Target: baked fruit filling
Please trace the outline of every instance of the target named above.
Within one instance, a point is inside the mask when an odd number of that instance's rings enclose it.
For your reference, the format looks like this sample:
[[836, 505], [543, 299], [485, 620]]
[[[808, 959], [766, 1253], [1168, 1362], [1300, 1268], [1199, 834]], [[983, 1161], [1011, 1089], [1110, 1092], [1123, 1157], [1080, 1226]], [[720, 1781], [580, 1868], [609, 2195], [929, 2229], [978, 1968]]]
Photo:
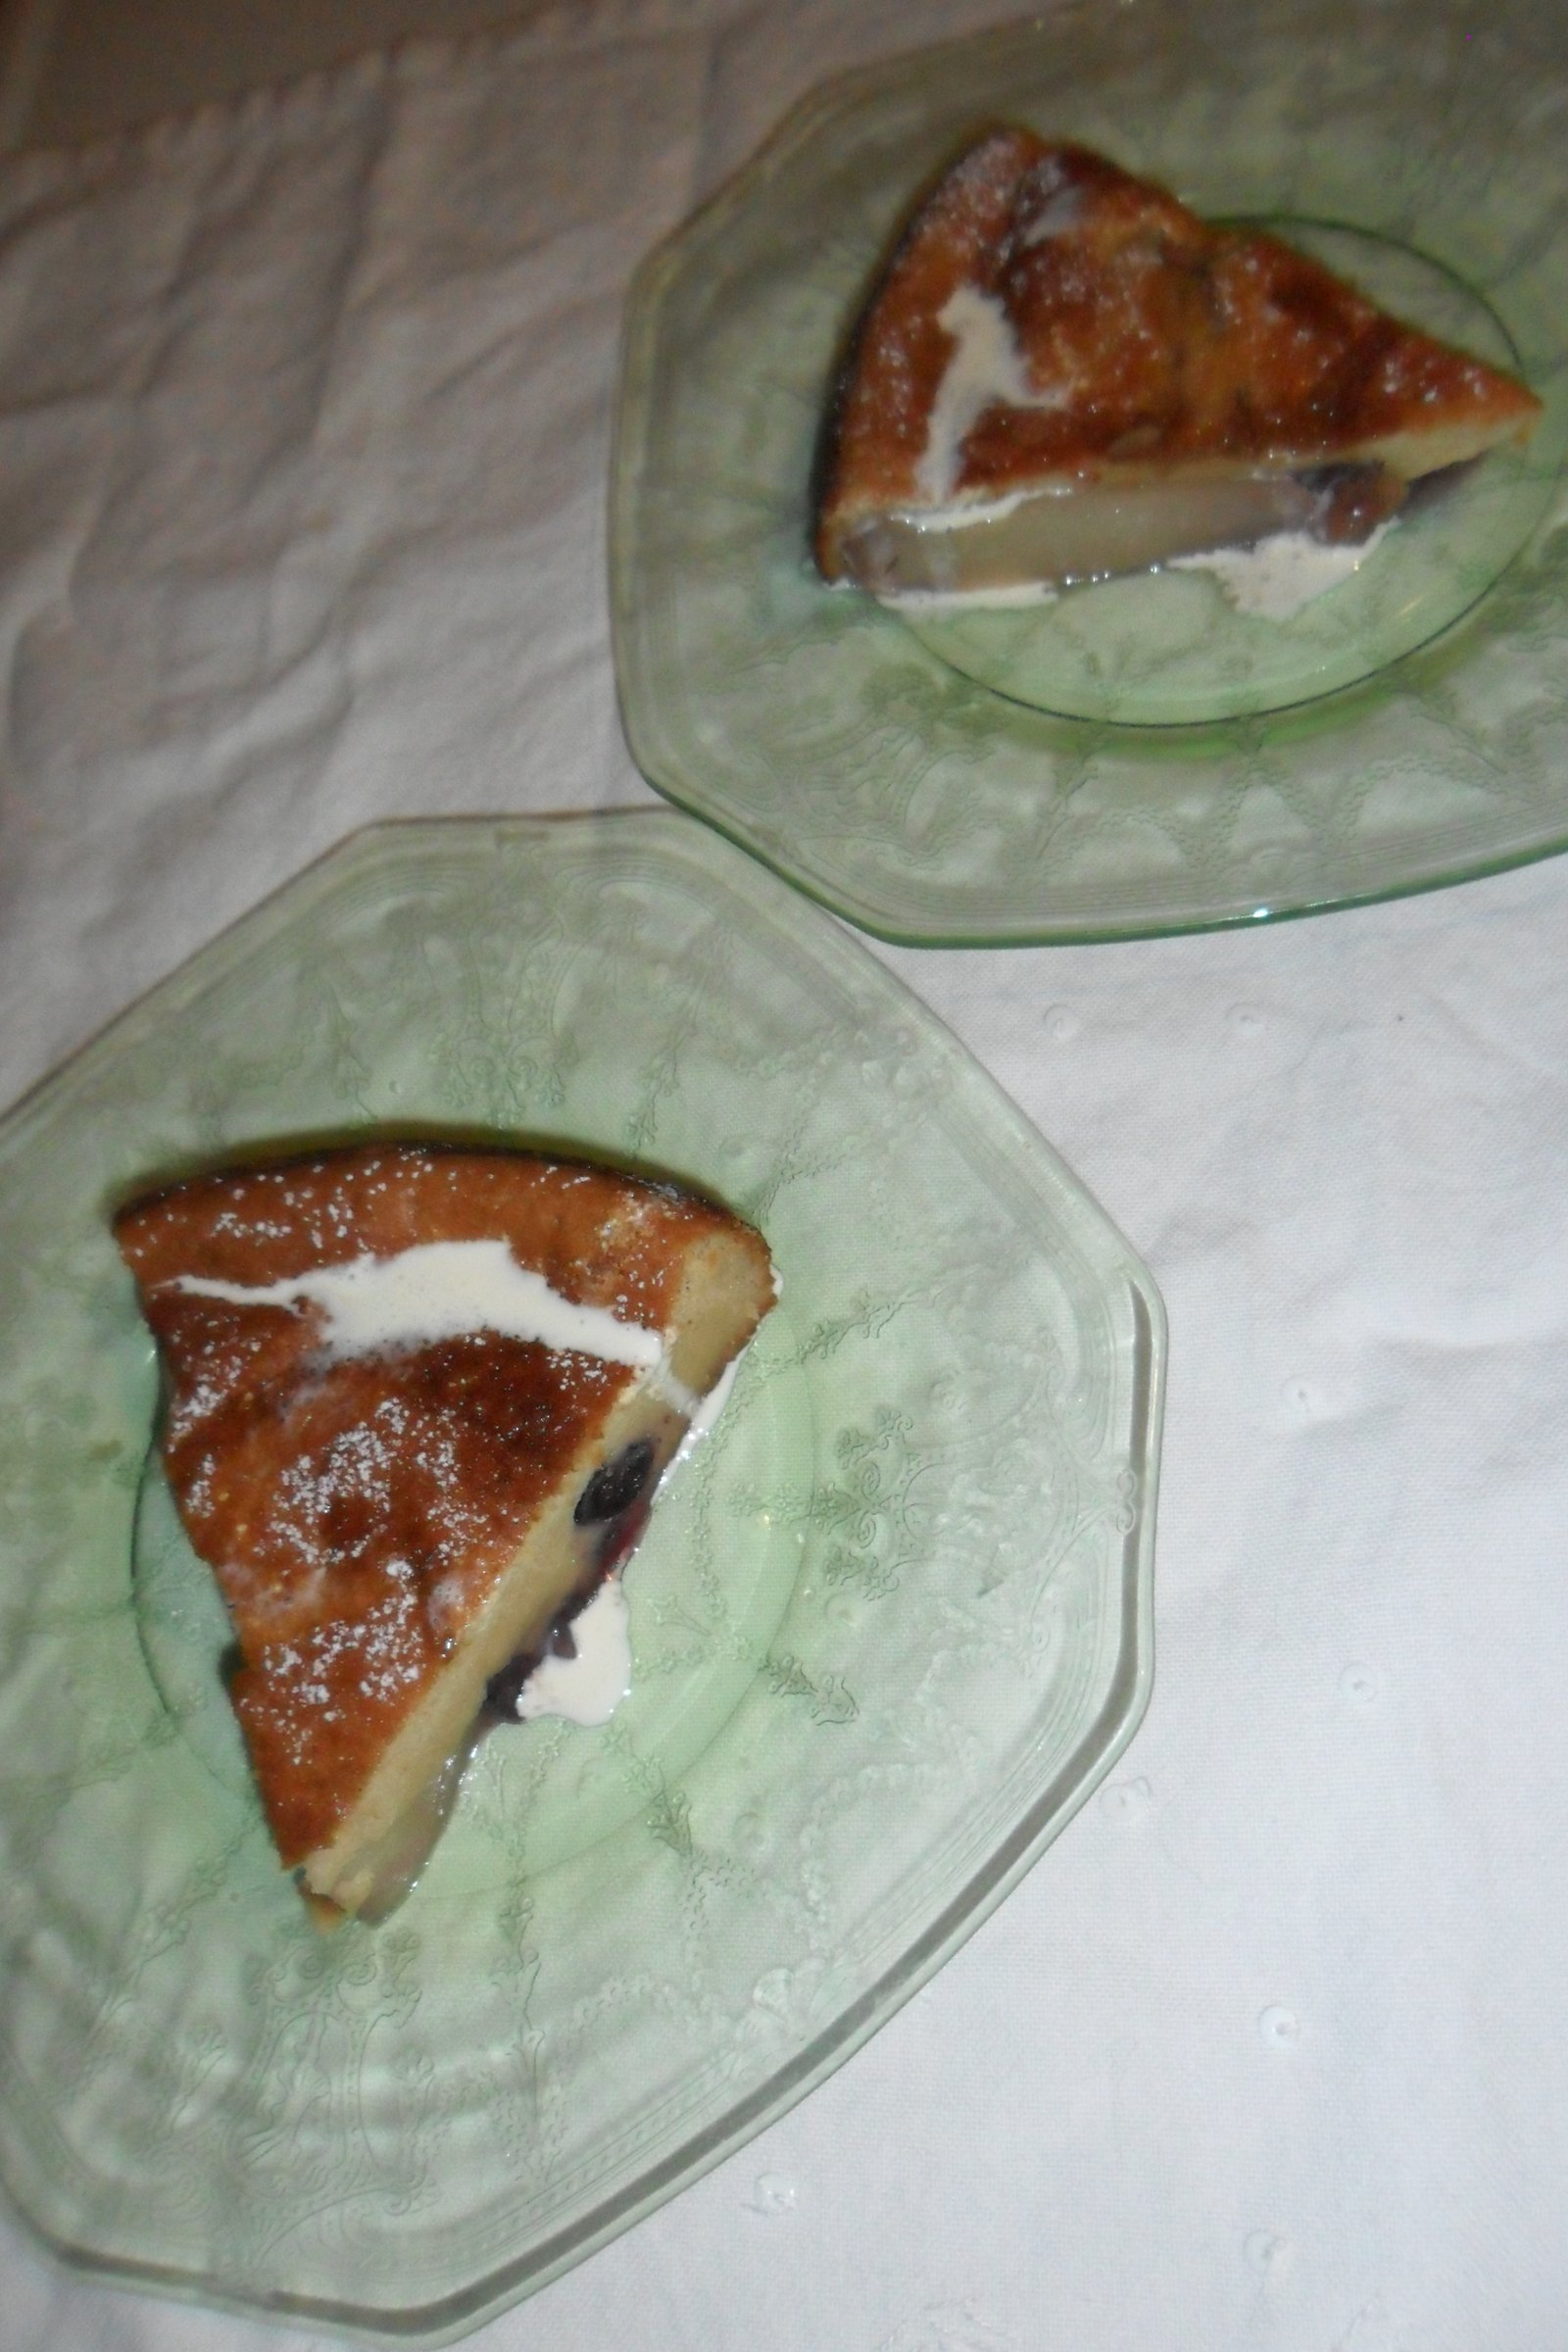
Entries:
[[279, 1854], [312, 1897], [335, 1910], [378, 1917], [407, 1890], [439, 1832], [477, 1737], [510, 1715], [528, 1672], [637, 1542], [657, 1486], [697, 1411], [774, 1301], [774, 1276], [762, 1239], [726, 1210], [680, 1189], [539, 1154], [386, 1144], [196, 1178], [130, 1203], [116, 1224], [166, 1371], [163, 1458], [190, 1542], [215, 1572], [235, 1628], [238, 1657], [229, 1691]]
[[1267, 234], [1206, 224], [1164, 190], [1087, 151], [1005, 126], [979, 138], [916, 207], [858, 322], [830, 407], [819, 463], [813, 544], [821, 573], [891, 599], [908, 595], [979, 596], [1092, 579], [1298, 530], [1330, 543], [1357, 543], [1400, 508], [1412, 480], [1461, 465], [1532, 428], [1542, 405], [1518, 380], [1394, 319], [1316, 262]]

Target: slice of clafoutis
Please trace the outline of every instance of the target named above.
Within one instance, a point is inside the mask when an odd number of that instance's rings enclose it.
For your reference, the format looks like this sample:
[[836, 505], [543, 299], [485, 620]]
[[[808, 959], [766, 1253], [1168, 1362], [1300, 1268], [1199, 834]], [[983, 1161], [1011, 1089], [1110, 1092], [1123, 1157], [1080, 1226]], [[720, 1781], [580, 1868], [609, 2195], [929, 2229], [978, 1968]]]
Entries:
[[165, 1367], [164, 1464], [190, 1542], [215, 1572], [235, 1629], [237, 1659], [228, 1689], [279, 1855], [318, 1907], [376, 1918], [405, 1893], [440, 1829], [495, 1686], [509, 1689], [562, 1612], [588, 1596], [636, 1540], [650, 1495], [698, 1406], [748, 1342], [777, 1295], [767, 1249], [757, 1233], [723, 1208], [673, 1186], [524, 1152], [379, 1144], [199, 1177], [133, 1200], [115, 1224]]
[[1520, 381], [1393, 319], [1315, 262], [1269, 235], [1206, 224], [1166, 192], [1087, 151], [1006, 126], [980, 136], [916, 207], [854, 332], [830, 407], [818, 467], [815, 553], [822, 574], [880, 594], [975, 595], [1101, 577], [1293, 529], [1330, 541], [1360, 541], [1400, 507], [1409, 483], [1529, 433], [1542, 405]]

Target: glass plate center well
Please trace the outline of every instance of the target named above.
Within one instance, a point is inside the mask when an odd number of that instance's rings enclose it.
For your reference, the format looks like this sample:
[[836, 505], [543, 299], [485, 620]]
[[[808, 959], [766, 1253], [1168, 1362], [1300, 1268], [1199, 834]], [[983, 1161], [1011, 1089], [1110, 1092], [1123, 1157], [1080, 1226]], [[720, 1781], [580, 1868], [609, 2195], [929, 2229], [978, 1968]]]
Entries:
[[[1507, 449], [1422, 491], [1353, 573], [1285, 621], [1237, 611], [1213, 574], [1185, 568], [1146, 573], [1073, 589], [1052, 603], [1011, 610], [900, 610], [912, 632], [955, 670], [1020, 704], [1060, 716], [1152, 725], [1204, 722], [1288, 709], [1360, 682], [1440, 635], [1482, 598], [1539, 522], [1551, 489], [1550, 472]], [[1520, 358], [1493, 309], [1452, 271], [1407, 245], [1358, 228], [1283, 216], [1248, 221], [1309, 253], [1398, 318], [1503, 368], [1519, 371]]]

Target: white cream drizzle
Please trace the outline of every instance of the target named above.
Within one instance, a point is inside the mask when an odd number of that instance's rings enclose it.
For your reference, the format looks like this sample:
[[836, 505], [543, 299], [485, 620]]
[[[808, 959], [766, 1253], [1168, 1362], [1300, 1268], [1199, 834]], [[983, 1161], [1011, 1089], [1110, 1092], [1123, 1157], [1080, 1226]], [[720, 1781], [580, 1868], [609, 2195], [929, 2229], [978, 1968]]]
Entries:
[[570, 1623], [576, 1655], [563, 1656], [546, 1652], [516, 1698], [516, 1715], [522, 1721], [556, 1716], [587, 1728], [607, 1722], [629, 1692], [632, 1679], [629, 1614], [620, 1576], [609, 1576]]
[[965, 281], [956, 288], [938, 316], [938, 322], [953, 339], [954, 347], [932, 405], [926, 444], [916, 475], [923, 498], [933, 502], [948, 501], [956, 484], [964, 440], [985, 410], [999, 403], [1015, 408], [1048, 409], [1063, 406], [1069, 392], [1063, 385], [1043, 393], [1034, 388], [1004, 304], [996, 297]]
[[484, 1330], [648, 1370], [662, 1366], [665, 1347], [660, 1333], [619, 1319], [607, 1308], [573, 1303], [555, 1291], [542, 1275], [519, 1266], [504, 1240], [417, 1244], [386, 1259], [369, 1255], [266, 1285], [249, 1286], [197, 1276], [180, 1276], [171, 1286], [186, 1294], [243, 1305], [317, 1305], [324, 1316], [320, 1347], [328, 1356], [347, 1357], [421, 1346]]

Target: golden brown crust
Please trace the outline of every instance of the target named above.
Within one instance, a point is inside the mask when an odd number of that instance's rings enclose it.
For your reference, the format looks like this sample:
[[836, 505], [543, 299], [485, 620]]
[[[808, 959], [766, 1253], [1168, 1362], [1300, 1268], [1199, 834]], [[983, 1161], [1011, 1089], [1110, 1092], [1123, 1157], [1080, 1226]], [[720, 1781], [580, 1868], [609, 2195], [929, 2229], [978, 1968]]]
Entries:
[[761, 1240], [725, 1211], [692, 1196], [580, 1163], [425, 1146], [379, 1145], [172, 1185], [127, 1206], [115, 1225], [168, 1372], [165, 1463], [193, 1545], [215, 1569], [235, 1626], [240, 1656], [230, 1690], [282, 1859], [292, 1865], [324, 1843], [352, 1810], [389, 1745], [495, 1591], [535, 1513], [638, 1374], [626, 1366], [485, 1331], [373, 1356], [322, 1357], [319, 1307], [226, 1300], [172, 1288], [187, 1275], [255, 1289], [367, 1256], [385, 1259], [421, 1243], [500, 1239], [563, 1298], [659, 1332], [666, 1328], [691, 1251], [718, 1233], [768, 1264]]
[[[864, 516], [1006, 494], [1039, 484], [1381, 462], [1407, 477], [1481, 450], [1533, 424], [1541, 403], [1517, 380], [1391, 318], [1312, 260], [1264, 234], [1208, 225], [1165, 192], [1080, 147], [1050, 144], [1023, 128], [1001, 128], [978, 139], [916, 210], [868, 303], [851, 346], [826, 436], [816, 529], [817, 563], [828, 577], [840, 576], [844, 532]], [[992, 399], [971, 420], [940, 485], [933, 480], [932, 419], [957, 339], [941, 321], [945, 306], [963, 287], [1000, 306], [1028, 378], [1028, 400]]]

